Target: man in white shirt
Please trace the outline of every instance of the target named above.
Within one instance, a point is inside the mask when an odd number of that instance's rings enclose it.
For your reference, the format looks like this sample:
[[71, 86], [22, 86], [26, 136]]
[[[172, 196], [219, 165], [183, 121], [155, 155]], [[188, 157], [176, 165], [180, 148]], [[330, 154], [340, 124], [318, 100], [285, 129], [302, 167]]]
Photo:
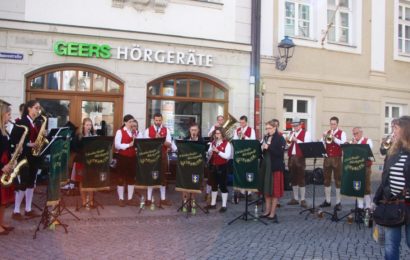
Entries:
[[286, 139], [289, 145], [288, 152], [288, 166], [290, 173], [293, 192], [293, 198], [286, 204], [291, 205], [299, 205], [299, 198], [298, 194], [300, 189], [300, 204], [302, 208], [307, 208], [307, 204], [305, 198], [305, 171], [306, 165], [305, 158], [300, 148], [299, 144], [309, 142], [311, 142], [311, 138], [309, 132], [302, 128], [301, 122], [299, 118], [294, 118], [292, 121], [293, 130]]
[[217, 121], [215, 125], [212, 126], [208, 133], [208, 137], [211, 137], [213, 133], [213, 132], [215, 129], [215, 127], [222, 127], [224, 123], [224, 116], [222, 115], [218, 115], [217, 117]]
[[[161, 205], [168, 206], [172, 205], [171, 201], [166, 200], [166, 178], [165, 174], [168, 170], [168, 151], [171, 147], [171, 143], [172, 141], [170, 131], [169, 129], [162, 125], [162, 114], [156, 113], [154, 116], [154, 124], [145, 130], [144, 134], [144, 138], [165, 138], [164, 144], [162, 148], [162, 158], [161, 175], [161, 179], [162, 183], [160, 189], [161, 201]], [[151, 204], [153, 187], [148, 187], [147, 192], [147, 200], [146, 205], [148, 206]]]
[[[365, 180], [365, 191], [364, 200], [363, 202], [363, 198], [357, 198], [358, 202], [358, 208], [363, 209], [370, 209], [371, 207], [371, 200], [370, 196], [371, 192], [371, 171], [372, 161], [370, 160], [366, 160], [365, 165], [366, 163]], [[360, 127], [354, 127], [352, 130], [353, 138], [351, 142], [353, 144], [368, 144], [372, 150], [373, 144], [371, 139], [363, 136], [363, 129]]]
[[244, 115], [242, 116], [241, 116], [239, 121], [240, 127], [235, 130], [234, 133], [233, 139], [236, 140], [254, 140], [256, 139], [255, 130], [252, 128], [248, 126], [248, 118]]

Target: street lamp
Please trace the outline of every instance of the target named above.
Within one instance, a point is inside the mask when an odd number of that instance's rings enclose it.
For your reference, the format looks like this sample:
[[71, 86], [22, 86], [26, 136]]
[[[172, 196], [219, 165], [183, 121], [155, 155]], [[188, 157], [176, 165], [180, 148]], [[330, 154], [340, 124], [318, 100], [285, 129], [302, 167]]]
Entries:
[[276, 65], [276, 69], [283, 71], [286, 67], [288, 62], [288, 59], [292, 57], [293, 56], [295, 44], [293, 42], [288, 36], [285, 36], [285, 38], [281, 40], [281, 41], [278, 46], [279, 54], [279, 56], [276, 56], [275, 59]]

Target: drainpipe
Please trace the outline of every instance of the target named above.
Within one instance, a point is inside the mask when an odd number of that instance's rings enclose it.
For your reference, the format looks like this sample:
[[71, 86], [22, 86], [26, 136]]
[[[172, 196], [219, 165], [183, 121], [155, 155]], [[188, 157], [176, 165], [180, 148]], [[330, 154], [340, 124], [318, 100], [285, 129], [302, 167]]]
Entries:
[[262, 97], [261, 99], [260, 78], [260, 45], [261, 23], [261, 0], [252, 0], [251, 19], [251, 47], [252, 45], [251, 60], [250, 83], [254, 85], [254, 126], [257, 138], [260, 139], [261, 137], [261, 110], [262, 112], [261, 105]]

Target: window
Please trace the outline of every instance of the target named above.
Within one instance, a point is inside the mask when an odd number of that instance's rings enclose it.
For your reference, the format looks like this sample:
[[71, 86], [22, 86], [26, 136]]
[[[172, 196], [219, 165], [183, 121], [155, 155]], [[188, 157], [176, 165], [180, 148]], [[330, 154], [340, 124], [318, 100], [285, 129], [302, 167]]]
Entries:
[[284, 111], [283, 121], [280, 123], [285, 131], [291, 131], [292, 127], [291, 123], [293, 118], [297, 117], [301, 120], [303, 128], [311, 132], [312, 132], [312, 102], [311, 98], [304, 97], [290, 96], [285, 96], [283, 103], [283, 113]]
[[85, 117], [91, 118], [94, 124], [94, 129], [100, 134], [113, 135], [116, 129], [120, 127], [122, 119], [123, 95], [123, 83], [114, 77], [106, 73], [95, 68], [79, 64], [76, 66], [63, 66], [59, 65], [51, 68], [46, 68], [28, 75], [26, 79], [26, 86], [27, 100], [35, 99], [39, 101], [41, 105], [49, 115], [49, 128], [59, 127], [63, 126], [69, 121], [79, 128], [82, 121]]
[[148, 127], [152, 123], [151, 121], [154, 114], [160, 112], [163, 116], [163, 122], [170, 130], [173, 137], [178, 139], [186, 137], [188, 133], [189, 125], [194, 122], [200, 126], [202, 136], [206, 136], [209, 130], [214, 123], [217, 115], [227, 115], [228, 91], [218, 83], [202, 77], [191, 75], [181, 75], [180, 74], [155, 80], [147, 85], [147, 118], [146, 122]]
[[286, 1], [285, 4], [285, 35], [290, 36], [295, 36], [305, 38], [311, 38], [311, 6], [304, 1]]
[[327, 36], [327, 40], [330, 42], [346, 44], [351, 44], [352, 42], [351, 38], [352, 24], [352, 5], [351, 0], [327, 0], [328, 5], [327, 8], [327, 21], [329, 28]]
[[390, 134], [392, 130], [390, 126], [393, 119], [398, 118], [403, 115], [404, 105], [396, 104], [387, 104], [385, 105], [384, 126], [384, 134], [386, 135]]
[[399, 54], [401, 54], [410, 55], [410, 1], [400, 1], [399, 5], [398, 6], [398, 50]]

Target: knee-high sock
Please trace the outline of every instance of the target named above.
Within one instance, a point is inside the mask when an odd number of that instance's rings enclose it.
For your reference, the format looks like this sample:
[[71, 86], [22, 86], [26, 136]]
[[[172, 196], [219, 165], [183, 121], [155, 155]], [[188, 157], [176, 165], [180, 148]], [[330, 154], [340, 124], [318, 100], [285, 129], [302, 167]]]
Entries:
[[160, 186], [160, 190], [161, 200], [165, 200], [166, 198], [166, 187], [164, 186]]
[[301, 201], [305, 200], [305, 198], [306, 188], [304, 187], [300, 187], [300, 193]]
[[370, 195], [365, 195], [364, 198], [365, 204], [365, 208], [371, 208], [371, 199]]
[[33, 196], [34, 192], [34, 188], [27, 188], [25, 192], [26, 199], [25, 200], [25, 211], [27, 212], [29, 212], [33, 209], [31, 208], [32, 204]]
[[147, 200], [150, 201], [152, 200], [152, 196], [153, 188], [154, 187], [150, 186], [147, 188]]
[[15, 198], [15, 202], [14, 213], [20, 213], [20, 207], [25, 195], [25, 191], [16, 191], [15, 194], [16, 195]]
[[211, 186], [207, 184], [206, 187], [206, 192], [207, 194], [211, 193], [212, 187]]
[[363, 209], [364, 207], [364, 202], [363, 198], [357, 198], [357, 202], [358, 208]]
[[227, 205], [228, 193], [222, 193], [222, 207], [226, 207]]
[[292, 186], [294, 199], [297, 200], [299, 200], [298, 192], [298, 188], [300, 187], [296, 186]]
[[119, 199], [120, 200], [124, 200], [124, 186], [117, 186], [117, 191]]
[[133, 196], [134, 192], [134, 185], [128, 185], [127, 189], [128, 191], [128, 200], [131, 200]]
[[340, 188], [336, 188], [336, 204], [340, 203], [341, 201], [341, 197]]
[[325, 196], [326, 202], [330, 203], [331, 201], [331, 186], [327, 187], [325, 187]]
[[212, 206], [216, 205], [216, 201], [218, 192], [216, 191], [212, 191], [211, 196], [211, 204]]

